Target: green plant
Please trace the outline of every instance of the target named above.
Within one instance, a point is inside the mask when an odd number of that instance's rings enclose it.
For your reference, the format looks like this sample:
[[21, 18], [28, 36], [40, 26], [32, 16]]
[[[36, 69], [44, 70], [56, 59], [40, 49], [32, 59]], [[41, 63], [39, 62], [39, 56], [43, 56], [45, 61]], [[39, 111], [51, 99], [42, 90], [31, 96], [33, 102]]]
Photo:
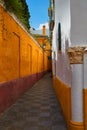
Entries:
[[28, 6], [27, 5], [26, 0], [4, 0], [5, 4], [7, 10], [14, 13], [26, 26], [28, 29], [30, 28], [29, 19], [30, 18], [30, 14], [28, 10]]

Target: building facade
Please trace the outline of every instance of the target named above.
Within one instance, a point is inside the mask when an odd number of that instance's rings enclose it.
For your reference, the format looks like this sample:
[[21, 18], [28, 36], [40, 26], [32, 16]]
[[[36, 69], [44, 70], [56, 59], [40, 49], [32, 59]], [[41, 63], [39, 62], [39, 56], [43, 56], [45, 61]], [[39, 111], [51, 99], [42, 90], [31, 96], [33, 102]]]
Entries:
[[87, 1], [85, 0], [50, 0], [49, 14], [50, 20], [49, 19], [50, 31], [50, 36], [52, 43], [52, 62], [53, 78], [54, 88], [57, 96], [62, 108], [67, 124], [69, 130], [87, 130], [87, 102], [86, 104], [87, 96], [87, 47], [87, 25], [86, 27], [87, 19]]

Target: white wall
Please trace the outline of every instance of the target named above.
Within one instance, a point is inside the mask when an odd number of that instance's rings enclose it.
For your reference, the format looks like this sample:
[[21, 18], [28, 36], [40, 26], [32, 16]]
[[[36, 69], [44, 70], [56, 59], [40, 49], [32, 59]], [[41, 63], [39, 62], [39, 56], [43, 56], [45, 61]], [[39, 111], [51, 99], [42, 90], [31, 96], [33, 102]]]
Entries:
[[67, 1], [63, 0], [55, 0], [55, 25], [53, 33], [53, 48], [56, 50], [58, 50], [58, 45], [57, 47], [58, 41], [58, 23], [60, 22], [61, 23], [61, 27], [62, 35], [61, 34], [62, 38], [62, 49], [63, 47], [62, 51], [65, 51], [65, 39], [71, 40], [70, 39], [70, 0], [65, 0]]
[[58, 36], [58, 25], [59, 21], [61, 24], [61, 29], [62, 35], [61, 33], [62, 39], [62, 44], [63, 49], [65, 48], [63, 46], [66, 46], [64, 45], [65, 43], [65, 37], [67, 39], [68, 38], [69, 40], [70, 34], [70, 0], [55, 0], [55, 29]]
[[71, 116], [72, 121], [79, 122], [83, 122], [83, 83], [84, 85], [83, 80], [83, 64], [73, 64], [72, 66], [71, 64], [72, 72], [72, 80], [71, 95], [71, 103], [72, 117]]
[[84, 59], [83, 57], [84, 61], [84, 88], [87, 88], [87, 52], [84, 53]]
[[[65, 83], [71, 86], [71, 113], [72, 113], [71, 117], [72, 121], [79, 122], [83, 122], [83, 87], [86, 88], [87, 88], [87, 53], [85, 54], [84, 55], [84, 65], [82, 64], [76, 64], [70, 65], [69, 61], [69, 57], [68, 59], [65, 49], [66, 51], [67, 42], [71, 48], [71, 46], [82, 46], [87, 45], [87, 0], [55, 0], [55, 25], [53, 33], [53, 43], [52, 47], [54, 52], [55, 50], [56, 54], [56, 59], [55, 57], [56, 63], [56, 76]], [[62, 51], [60, 55], [58, 52], [58, 25], [59, 21], [61, 23], [62, 37]]]
[[80, 46], [87, 45], [87, 0], [71, 0], [70, 4], [71, 3], [70, 7], [71, 5], [71, 42], [72, 46], [75, 46], [82, 45]]
[[[56, 58], [55, 56], [56, 64], [56, 76], [57, 76], [67, 84], [71, 86], [71, 76], [70, 67], [69, 60], [66, 53], [65, 52], [65, 51], [67, 44], [70, 44], [70, 0], [55, 0], [55, 24], [53, 32], [53, 39], [52, 46], [53, 44], [52, 48], [54, 52], [55, 50], [56, 54]], [[58, 53], [58, 25], [59, 21], [61, 24], [61, 31], [62, 35], [61, 33], [62, 41], [62, 53], [60, 56]], [[55, 69], [53, 69], [54, 71], [55, 74]], [[54, 55], [53, 58], [54, 60]], [[55, 66], [54, 64], [53, 66]]]

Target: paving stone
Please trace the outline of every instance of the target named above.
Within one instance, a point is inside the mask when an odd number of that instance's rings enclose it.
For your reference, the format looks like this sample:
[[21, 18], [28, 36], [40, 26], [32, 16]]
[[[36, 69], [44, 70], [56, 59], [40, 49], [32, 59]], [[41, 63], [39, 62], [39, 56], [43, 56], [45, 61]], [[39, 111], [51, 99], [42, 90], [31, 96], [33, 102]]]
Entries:
[[52, 84], [52, 80], [49, 73], [46, 75], [39, 81], [30, 89], [19, 99], [18, 100], [13, 106], [0, 117], [0, 130], [67, 130], [65, 120], [64, 122], [64, 117], [62, 116], [62, 112], [57, 100], [56, 97]]

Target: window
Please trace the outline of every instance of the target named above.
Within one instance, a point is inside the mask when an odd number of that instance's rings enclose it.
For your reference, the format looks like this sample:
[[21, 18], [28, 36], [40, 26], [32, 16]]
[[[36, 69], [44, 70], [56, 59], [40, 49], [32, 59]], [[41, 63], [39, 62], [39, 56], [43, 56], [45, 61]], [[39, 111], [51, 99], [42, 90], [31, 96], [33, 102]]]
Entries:
[[58, 50], [61, 51], [61, 23], [58, 23], [58, 46], [59, 46]]

